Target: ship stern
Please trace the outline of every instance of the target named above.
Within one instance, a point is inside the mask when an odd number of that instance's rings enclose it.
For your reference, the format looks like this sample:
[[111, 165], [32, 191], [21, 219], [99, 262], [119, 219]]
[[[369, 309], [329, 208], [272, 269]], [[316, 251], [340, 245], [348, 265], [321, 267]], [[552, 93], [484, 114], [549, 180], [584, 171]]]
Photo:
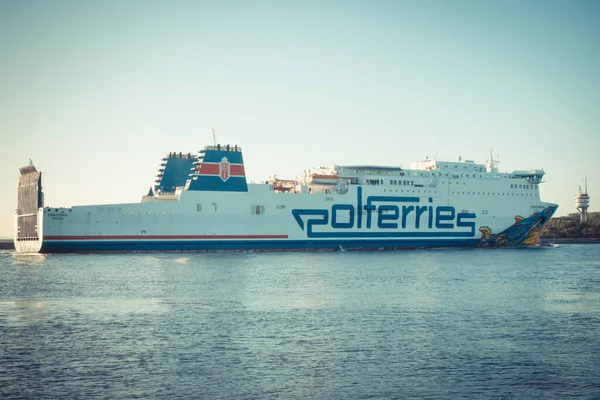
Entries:
[[41, 180], [41, 173], [31, 164], [20, 169], [21, 175], [19, 179], [18, 194], [18, 206], [14, 218], [14, 245], [17, 253], [36, 253], [40, 252], [43, 241], [43, 196]]

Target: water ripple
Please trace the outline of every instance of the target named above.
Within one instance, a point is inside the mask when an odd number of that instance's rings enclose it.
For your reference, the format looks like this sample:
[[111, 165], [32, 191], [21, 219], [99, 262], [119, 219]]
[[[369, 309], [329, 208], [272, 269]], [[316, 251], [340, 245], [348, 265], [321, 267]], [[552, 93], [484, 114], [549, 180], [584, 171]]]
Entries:
[[17, 256], [0, 254], [0, 399], [59, 398], [110, 398], [305, 399], [480, 398], [597, 398], [600, 391], [600, 287], [589, 282], [597, 282], [600, 275], [600, 246], [566, 246], [547, 251], [425, 251], [372, 253], [258, 254], [154, 254]]

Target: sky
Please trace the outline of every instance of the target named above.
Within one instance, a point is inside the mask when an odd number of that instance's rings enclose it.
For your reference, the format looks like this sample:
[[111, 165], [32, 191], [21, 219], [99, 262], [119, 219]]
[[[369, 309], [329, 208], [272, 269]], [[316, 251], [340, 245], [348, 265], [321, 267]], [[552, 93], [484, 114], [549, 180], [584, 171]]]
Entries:
[[592, 212], [600, 209], [600, 0], [555, 0], [293, 1], [18, 1], [0, 0], [0, 237], [13, 237], [13, 213], [17, 203], [18, 169], [32, 160], [42, 172], [46, 206], [139, 202], [153, 182], [162, 157], [171, 151], [196, 152], [213, 141], [213, 127], [219, 143], [242, 146], [248, 180], [259, 182], [276, 173], [281, 178], [294, 178], [312, 166], [338, 164], [377, 164], [409, 167], [412, 162], [437, 155], [440, 160], [471, 159], [485, 164], [489, 148], [499, 155], [501, 171], [543, 168], [547, 174], [541, 189], [542, 200], [559, 204], [556, 217], [575, 212], [574, 198], [587, 173]]

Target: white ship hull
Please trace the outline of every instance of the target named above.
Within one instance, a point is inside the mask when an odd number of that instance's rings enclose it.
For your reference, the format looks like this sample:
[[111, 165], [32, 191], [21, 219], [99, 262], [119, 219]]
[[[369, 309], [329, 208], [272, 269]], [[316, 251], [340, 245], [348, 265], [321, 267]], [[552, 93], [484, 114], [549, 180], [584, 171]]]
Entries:
[[[483, 174], [479, 177], [464, 179], [441, 175], [433, 179], [418, 172], [403, 171], [402, 177], [413, 176], [412, 184], [397, 184], [407, 181], [388, 179], [390, 183], [373, 184], [373, 180], [356, 183], [353, 179], [331, 191], [276, 192], [271, 184], [245, 184], [242, 190], [193, 190], [189, 180], [186, 189], [164, 201], [157, 195], [139, 203], [103, 205], [95, 205], [40, 209], [37, 220], [40, 227], [37, 240], [14, 240], [17, 251], [24, 252], [217, 251], [281, 251], [405, 249], [443, 247], [512, 246], [534, 243], [543, 225], [554, 213], [556, 205], [540, 202], [538, 184], [523, 184], [519, 188], [514, 177], [496, 178]], [[18, 229], [18, 214], [15, 219], [15, 233]], [[227, 165], [226, 175], [235, 170]]]

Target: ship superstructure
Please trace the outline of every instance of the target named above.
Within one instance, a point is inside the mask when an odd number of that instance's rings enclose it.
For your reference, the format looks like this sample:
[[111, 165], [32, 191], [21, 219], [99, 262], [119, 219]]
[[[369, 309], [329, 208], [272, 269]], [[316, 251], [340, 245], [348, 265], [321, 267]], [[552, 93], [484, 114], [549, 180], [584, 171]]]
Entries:
[[280, 179], [276, 176], [257, 184], [247, 182], [242, 152], [240, 146], [214, 145], [205, 147], [197, 156], [190, 153], [171, 153], [162, 160], [156, 182], [139, 203], [61, 207], [44, 207], [40, 174], [33, 166], [23, 167], [19, 192], [19, 208], [15, 216], [15, 248], [22, 252], [207, 251], [234, 250], [270, 251], [407, 249], [441, 247], [494, 247], [532, 245], [537, 243], [541, 229], [558, 207], [540, 200], [539, 186], [543, 182], [544, 170], [529, 170], [501, 173], [491, 157], [486, 166], [469, 160], [453, 162], [428, 159], [412, 164], [410, 169], [393, 166], [365, 165], [336, 165], [311, 170], [299, 179]]

